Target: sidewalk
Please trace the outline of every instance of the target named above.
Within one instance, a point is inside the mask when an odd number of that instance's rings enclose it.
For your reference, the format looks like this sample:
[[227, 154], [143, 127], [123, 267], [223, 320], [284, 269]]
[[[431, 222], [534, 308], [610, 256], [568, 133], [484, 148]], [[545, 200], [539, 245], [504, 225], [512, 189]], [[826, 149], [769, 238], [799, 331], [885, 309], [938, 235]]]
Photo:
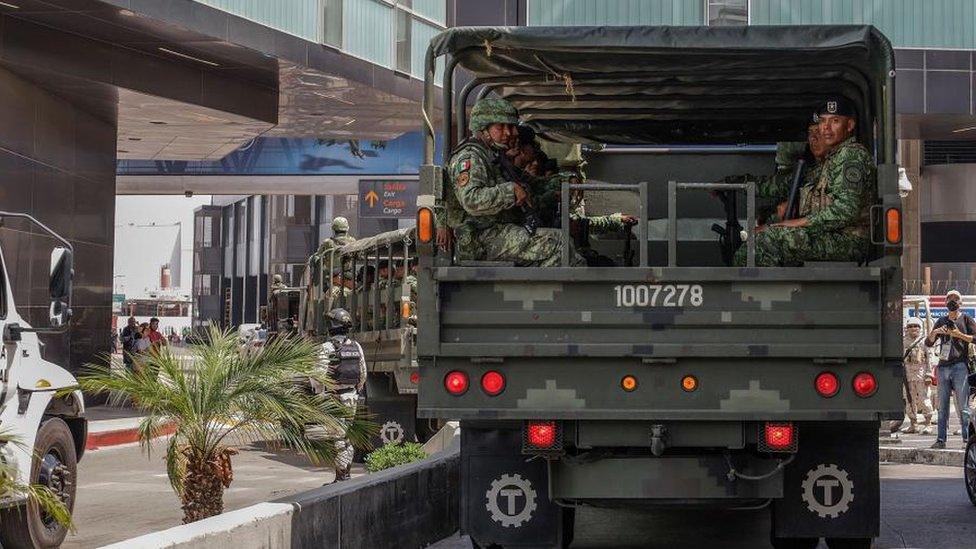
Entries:
[[[101, 448], [137, 442], [139, 440], [138, 427], [143, 418], [140, 412], [132, 408], [103, 405], [98, 405], [86, 408], [86, 416], [88, 420], [88, 434], [86, 442], [86, 450], [93, 450]], [[172, 434], [176, 428], [170, 427], [163, 430], [160, 436]]]
[[[885, 430], [887, 426], [887, 421], [882, 424], [883, 429], [879, 439], [880, 461], [885, 462], [957, 466], [961, 467], [963, 463], [965, 444], [961, 436], [952, 434], [956, 429], [960, 429], [960, 423], [958, 415], [953, 405], [949, 419], [946, 449], [940, 450], [929, 449], [931, 445], [935, 442], [937, 429], [936, 413], [930, 427], [931, 433], [926, 435], [920, 434], [906, 434], [901, 432], [888, 435]], [[902, 428], [908, 428], [907, 419]], [[923, 425], [919, 423], [919, 431]]]

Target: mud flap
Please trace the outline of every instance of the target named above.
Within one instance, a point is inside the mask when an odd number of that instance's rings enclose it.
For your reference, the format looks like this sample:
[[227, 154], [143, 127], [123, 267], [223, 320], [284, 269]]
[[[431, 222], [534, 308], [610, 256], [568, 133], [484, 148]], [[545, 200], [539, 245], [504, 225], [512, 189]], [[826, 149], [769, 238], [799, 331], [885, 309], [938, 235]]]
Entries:
[[879, 534], [880, 502], [878, 433], [879, 422], [815, 422], [799, 424], [798, 438], [799, 450], [794, 461], [786, 468], [784, 482], [784, 497], [773, 502], [773, 536], [785, 538], [864, 538], [875, 537]]
[[548, 495], [547, 463], [542, 459], [527, 461], [528, 457], [521, 454], [521, 434], [520, 430], [496, 429], [478, 429], [462, 422], [461, 429], [461, 472], [462, 480], [461, 530], [482, 547], [497, 545], [504, 547], [562, 547], [564, 509], [550, 502]]
[[416, 441], [416, 412], [417, 400], [415, 394], [399, 394], [391, 390], [389, 373], [369, 374], [366, 389], [366, 407], [368, 414], [374, 416], [370, 419], [379, 426], [378, 434], [373, 441], [373, 447], [378, 448], [389, 443], [412, 442]]

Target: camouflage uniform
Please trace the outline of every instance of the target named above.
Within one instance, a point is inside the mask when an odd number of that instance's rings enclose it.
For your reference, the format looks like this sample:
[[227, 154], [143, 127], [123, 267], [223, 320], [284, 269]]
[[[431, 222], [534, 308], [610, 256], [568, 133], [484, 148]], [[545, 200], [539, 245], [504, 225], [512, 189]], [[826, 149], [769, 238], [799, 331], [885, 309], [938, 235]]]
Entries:
[[925, 401], [928, 391], [925, 381], [927, 375], [931, 375], [931, 370], [928, 358], [928, 351], [924, 344], [924, 334], [915, 339], [905, 333], [903, 340], [903, 348], [907, 351], [911, 346], [912, 349], [904, 360], [904, 364], [908, 388], [911, 392], [911, 399], [906, 399], [906, 414], [912, 426], [916, 426], [918, 413], [922, 414], [926, 424], [931, 424], [932, 409]]
[[[876, 168], [868, 150], [853, 137], [849, 137], [827, 154], [820, 167], [816, 182], [801, 189], [799, 215], [808, 219], [808, 226], [800, 228], [771, 227], [756, 235], [756, 266], [800, 266], [805, 261], [859, 261], [869, 246], [869, 209], [875, 192]], [[738, 251], [735, 258], [735, 265], [745, 265], [747, 249], [744, 244]], [[770, 183], [769, 189], [777, 188]]]
[[[559, 229], [540, 228], [531, 236], [523, 226], [524, 214], [516, 204], [514, 188], [515, 183], [505, 180], [494, 161], [496, 153], [478, 139], [469, 139], [460, 145], [453, 155], [447, 169], [453, 196], [445, 201], [447, 225], [454, 228], [459, 259], [501, 261], [509, 261], [518, 266], [530, 266], [543, 267], [560, 265], [562, 249]], [[471, 132], [481, 131], [490, 123], [516, 123], [517, 118], [514, 108], [502, 99], [481, 99], [472, 111]], [[584, 260], [574, 253], [571, 257], [571, 264], [582, 265]]]
[[348, 235], [349, 225], [347, 220], [343, 217], [335, 217], [332, 223], [333, 236], [322, 241], [315, 254], [323, 259], [325, 252], [331, 249], [339, 247], [357, 241], [354, 237]]
[[[749, 175], [728, 177], [725, 181], [729, 183], [743, 183], [749, 181], [756, 182], [757, 219], [765, 219], [767, 223], [782, 221], [776, 214], [777, 206], [787, 200], [791, 189], [793, 176], [798, 162], [807, 152], [807, 142], [777, 142], [776, 165], [776, 170], [775, 174], [757, 176]], [[801, 189], [814, 186], [819, 179], [821, 171], [820, 163], [815, 162], [805, 166]]]

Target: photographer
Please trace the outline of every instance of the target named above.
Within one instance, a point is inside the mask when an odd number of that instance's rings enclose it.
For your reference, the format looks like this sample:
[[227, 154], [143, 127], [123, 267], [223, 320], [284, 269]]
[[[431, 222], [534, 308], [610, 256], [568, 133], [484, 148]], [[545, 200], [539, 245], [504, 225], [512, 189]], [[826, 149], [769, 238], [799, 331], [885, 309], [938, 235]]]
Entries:
[[947, 316], [940, 318], [926, 338], [925, 343], [928, 348], [939, 344], [939, 362], [937, 368], [939, 409], [937, 439], [931, 449], [944, 449], [947, 436], [951, 392], [955, 392], [956, 405], [960, 415], [963, 441], [968, 440], [969, 411], [968, 406], [969, 389], [967, 380], [968, 372], [969, 346], [973, 341], [976, 334], [976, 321], [960, 311], [962, 300], [961, 293], [952, 289], [946, 296]]

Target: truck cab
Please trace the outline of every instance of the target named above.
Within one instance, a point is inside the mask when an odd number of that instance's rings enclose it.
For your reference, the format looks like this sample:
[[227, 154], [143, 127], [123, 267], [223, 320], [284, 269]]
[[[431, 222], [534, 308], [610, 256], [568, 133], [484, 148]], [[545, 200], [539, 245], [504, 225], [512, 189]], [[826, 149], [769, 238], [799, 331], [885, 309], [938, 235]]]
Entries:
[[[878, 422], [902, 414], [900, 219], [895, 140], [893, 53], [889, 41], [873, 27], [590, 27], [452, 28], [433, 39], [428, 50], [423, 125], [426, 136], [418, 204], [420, 416], [461, 420], [461, 528], [480, 546], [559, 547], [571, 541], [574, 510], [580, 506], [661, 506], [770, 507], [774, 547], [815, 547], [825, 537], [830, 547], [868, 547], [879, 531]], [[563, 182], [561, 229], [564, 256], [561, 266], [539, 268], [485, 261], [461, 261], [434, 243], [439, 215], [453, 191], [445, 174], [451, 150], [465, 138], [466, 109], [474, 98], [493, 94], [509, 100], [540, 138], [589, 147], [587, 173], [596, 182]], [[773, 143], [804, 140], [812, 109], [828, 95], [841, 95], [857, 105], [858, 140], [873, 154], [878, 176], [871, 212], [871, 243], [861, 260], [844, 263], [809, 262], [799, 267], [755, 267], [756, 179], [726, 183], [726, 176], [773, 172]], [[569, 196], [584, 192], [588, 205], [637, 216], [635, 259], [597, 267], [571, 267]], [[745, 267], [728, 264], [730, 236], [747, 249]], [[592, 242], [608, 257], [620, 257], [621, 237]], [[435, 159], [434, 130], [444, 136], [444, 157]], [[462, 68], [470, 78], [460, 90], [453, 85]], [[441, 127], [434, 128], [435, 107], [441, 108]], [[721, 242], [710, 230], [718, 223]]]
[[[56, 334], [66, 331], [70, 320], [73, 267], [71, 244], [28, 214], [0, 211], [0, 220], [7, 218], [25, 219], [59, 243], [50, 253], [50, 305], [48, 326], [31, 326], [18, 310], [8, 272], [4, 250], [0, 249], [0, 332], [3, 342], [0, 351], [0, 428], [12, 439], [0, 446], [1, 458], [16, 470], [18, 484], [39, 484], [46, 487], [72, 511], [75, 502], [77, 463], [84, 453], [87, 430], [84, 401], [76, 379], [65, 367], [43, 359], [39, 334]], [[8, 497], [0, 502], [0, 543], [6, 548], [58, 547], [67, 533], [67, 528], [34, 505], [29, 505], [22, 499]]]

